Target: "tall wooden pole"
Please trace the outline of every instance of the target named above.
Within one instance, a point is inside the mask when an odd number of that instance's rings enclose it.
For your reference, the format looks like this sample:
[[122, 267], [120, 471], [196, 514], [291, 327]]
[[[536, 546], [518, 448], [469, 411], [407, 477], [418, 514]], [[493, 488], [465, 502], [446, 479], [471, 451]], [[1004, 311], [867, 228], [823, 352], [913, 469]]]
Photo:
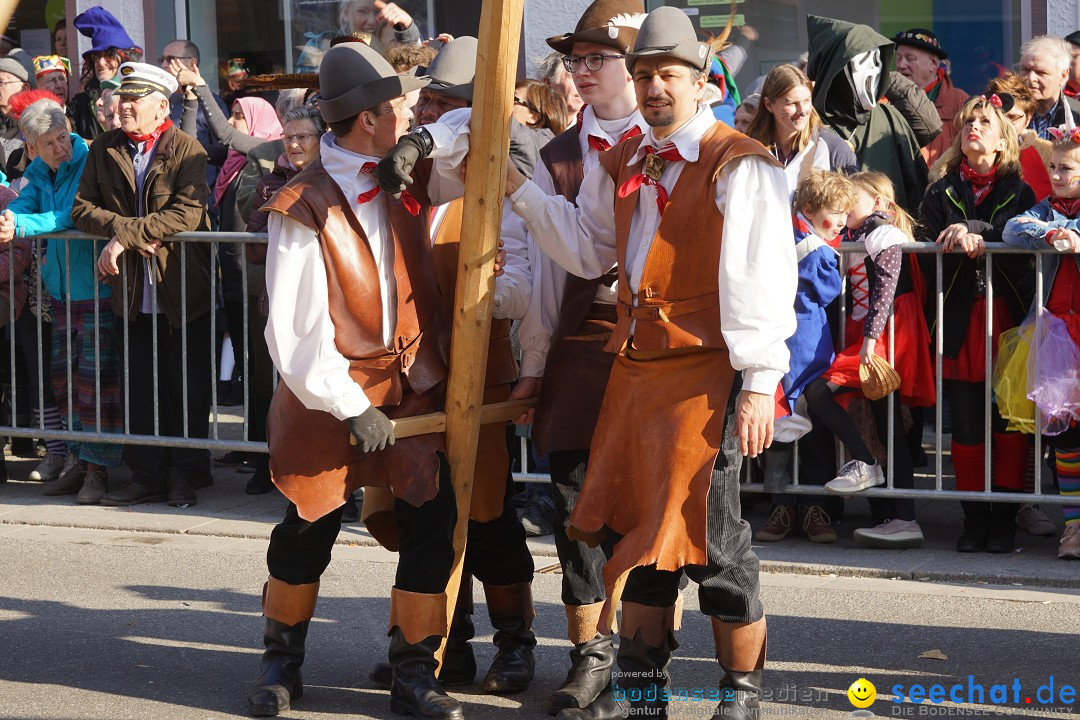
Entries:
[[494, 287], [492, 267], [498, 245], [506, 169], [509, 156], [509, 130], [524, 0], [484, 0], [478, 39], [478, 50], [464, 206], [464, 229], [460, 240], [446, 409], [447, 447], [457, 505], [457, 523], [454, 537], [455, 561], [446, 590], [448, 598], [448, 617], [451, 617], [460, 585], [466, 541], [485, 379]]

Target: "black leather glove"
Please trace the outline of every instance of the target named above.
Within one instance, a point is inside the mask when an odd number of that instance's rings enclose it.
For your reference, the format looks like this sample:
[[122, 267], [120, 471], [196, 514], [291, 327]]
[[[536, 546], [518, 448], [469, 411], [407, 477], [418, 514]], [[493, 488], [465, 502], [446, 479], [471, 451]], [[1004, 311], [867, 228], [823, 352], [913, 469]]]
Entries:
[[365, 453], [378, 451], [393, 445], [395, 441], [393, 423], [379, 410], [372, 405], [360, 415], [344, 420], [351, 434], [356, 438], [358, 451]]
[[376, 181], [384, 192], [391, 194], [395, 198], [399, 198], [401, 193], [412, 181], [412, 173], [417, 163], [427, 157], [432, 151], [434, 143], [429, 133], [425, 129], [421, 128], [401, 137], [394, 148], [379, 162], [375, 174]]

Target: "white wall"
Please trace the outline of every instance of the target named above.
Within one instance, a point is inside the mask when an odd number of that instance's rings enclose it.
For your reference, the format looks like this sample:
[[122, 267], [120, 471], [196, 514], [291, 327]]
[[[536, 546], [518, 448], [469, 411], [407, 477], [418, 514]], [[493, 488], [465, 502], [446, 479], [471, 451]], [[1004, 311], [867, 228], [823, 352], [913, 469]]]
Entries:
[[1080, 0], [1047, 0], [1047, 33], [1052, 35], [1063, 36], [1080, 29]]
[[581, 15], [592, 0], [526, 0], [524, 11], [524, 51], [527, 71], [530, 76], [535, 76], [537, 63], [552, 51], [545, 41], [549, 37], [573, 31]]

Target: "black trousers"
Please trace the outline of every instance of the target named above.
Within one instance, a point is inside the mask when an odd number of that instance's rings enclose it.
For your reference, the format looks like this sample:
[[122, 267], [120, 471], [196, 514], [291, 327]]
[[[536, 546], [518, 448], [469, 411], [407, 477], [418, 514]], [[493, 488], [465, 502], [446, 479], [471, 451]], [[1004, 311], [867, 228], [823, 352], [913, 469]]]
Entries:
[[490, 585], [508, 585], [532, 581], [535, 564], [527, 545], [525, 531], [509, 501], [512, 484], [512, 476], [508, 469], [506, 486], [503, 497], [503, 513], [497, 518], [484, 524], [469, 520], [468, 538], [464, 560], [464, 571], [483, 583]]
[[[395, 587], [410, 592], [426, 594], [442, 593], [450, 576], [454, 556], [453, 536], [456, 519], [456, 506], [447, 460], [440, 455], [440, 486], [436, 496], [419, 507], [395, 499], [394, 514], [399, 529], [400, 545]], [[343, 506], [312, 522], [306, 521], [298, 516], [295, 505], [290, 504], [283, 520], [273, 529], [267, 553], [267, 563], [270, 576], [290, 584], [306, 584], [318, 581], [330, 562], [333, 545], [340, 530]]]
[[607, 540], [598, 547], [592, 548], [580, 541], [571, 540], [566, 533], [569, 518], [576, 506], [588, 466], [589, 450], [552, 451], [548, 456], [554, 499], [554, 516], [553, 529], [557, 552], [562, 568], [562, 602], [568, 606], [581, 606], [603, 601], [606, 595], [602, 572], [613, 547], [613, 540]]
[[742, 623], [759, 621], [765, 614], [760, 599], [759, 571], [760, 563], [751, 546], [751, 527], [741, 518], [739, 474], [742, 460], [735, 431], [734, 409], [739, 387], [733, 389], [725, 424], [724, 440], [713, 471], [708, 496], [707, 565], [688, 565], [680, 571], [662, 571], [653, 566], [637, 567], [629, 573], [622, 597], [624, 601], [657, 607], [666, 607], [675, 604], [684, 574], [699, 585], [699, 604], [702, 612], [723, 622]]
[[[154, 434], [154, 411], [155, 389], [158, 403], [158, 431], [163, 436], [182, 437], [184, 433], [184, 385], [183, 358], [185, 350], [182, 330], [171, 326], [164, 314], [152, 315], [137, 313], [125, 326], [128, 346], [130, 386], [124, 389], [130, 411], [130, 431], [136, 434]], [[189, 319], [186, 330], [187, 382], [187, 436], [194, 438], [208, 438], [211, 400], [211, 370], [209, 360], [211, 356], [210, 315]], [[182, 477], [196, 483], [210, 475], [210, 455], [209, 450], [130, 445], [125, 448], [124, 461], [132, 469], [132, 481], [151, 486], [162, 484], [170, 477]], [[157, 328], [157, 386], [154, 385], [154, 324]]]

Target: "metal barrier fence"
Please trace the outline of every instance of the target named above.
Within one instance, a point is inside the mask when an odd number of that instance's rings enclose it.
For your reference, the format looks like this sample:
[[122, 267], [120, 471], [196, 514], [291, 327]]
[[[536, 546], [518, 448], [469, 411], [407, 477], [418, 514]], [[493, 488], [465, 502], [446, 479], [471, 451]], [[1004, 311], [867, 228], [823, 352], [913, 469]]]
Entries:
[[[71, 441], [266, 452], [266, 442], [224, 439], [220, 435], [220, 411], [217, 394], [218, 365], [215, 352], [211, 352], [208, 371], [211, 375], [211, 424], [208, 438], [190, 437], [187, 419], [187, 370], [190, 359], [187, 354], [187, 254], [190, 243], [209, 243], [211, 298], [216, 299], [221, 280], [218, 276], [218, 252], [221, 244], [266, 244], [266, 233], [195, 232], [178, 234], [167, 239], [179, 243], [182, 274], [181, 306], [182, 314], [184, 432], [182, 437], [160, 435], [160, 411], [157, 392], [154, 396], [154, 435], [130, 433], [130, 350], [126, 331], [120, 334], [123, 343], [122, 388], [124, 407], [124, 434], [101, 433], [101, 406], [97, 403], [94, 429], [77, 431], [46, 429], [43, 385], [51, 369], [42, 367], [43, 354], [40, 344], [37, 349], [37, 402], [38, 420], [37, 424], [0, 426], [0, 435]], [[966, 492], [943, 489], [942, 394], [943, 325], [945, 290], [941, 249], [930, 243], [908, 243], [901, 248], [906, 253], [935, 255], [935, 284], [932, 298], [936, 309], [933, 336], [936, 390], [934, 451], [935, 467], [933, 488], [906, 489], [893, 487], [894, 445], [894, 408], [896, 392], [887, 397], [889, 420], [885, 486], [862, 491], [859, 496], [878, 497], [967, 500], [985, 498], [991, 487], [992, 344], [993, 302], [986, 302], [985, 385], [985, 458], [984, 491]], [[1042, 468], [1043, 442], [1040, 419], [1036, 413], [1037, 431], [1034, 436], [1035, 478], [1034, 493], [994, 493], [994, 500], [1067, 504], [1076, 499], [1042, 493]], [[40, 261], [44, 256], [44, 242], [65, 242], [65, 278], [70, 300], [71, 242], [107, 239], [78, 232], [67, 232], [34, 239], [34, 255]], [[1052, 247], [1034, 252], [991, 242], [983, 259], [987, 298], [993, 297], [993, 258], [998, 255], [1029, 255], [1057, 253]], [[242, 261], [240, 274], [244, 304], [243, 323], [244, 347], [241, 372], [245, 383], [252, 382], [249, 371], [251, 342], [248, 315], [248, 263]], [[16, 391], [16, 342], [9, 342], [10, 417], [14, 420], [22, 403]], [[826, 494], [824, 487], [800, 484], [797, 444], [794, 452], [793, 484], [784, 491], [799, 494]], [[522, 471], [514, 474], [515, 480], [526, 482], [550, 482], [549, 475], [527, 472], [529, 444], [522, 438]], [[74, 400], [72, 390], [71, 336], [68, 332], [66, 417], [70, 417]], [[1041, 312], [1044, 281], [1041, 262], [1034, 262], [1035, 302]], [[243, 437], [247, 437], [251, 414], [249, 394], [245, 391], [242, 416]], [[844, 243], [839, 250], [844, 254], [865, 252], [859, 243]], [[894, 357], [895, 333], [891, 317], [888, 326], [889, 357]], [[154, 324], [153, 377], [157, 387], [157, 328]], [[743, 492], [764, 492], [764, 486], [759, 483], [743, 483]], [[213, 308], [210, 313], [211, 339], [217, 338], [217, 316]], [[9, 264], [8, 284], [13, 299], [15, 282], [14, 264]], [[156, 282], [151, 291], [151, 310], [158, 312], [158, 291]], [[846, 317], [842, 292], [840, 317], [841, 347]], [[34, 274], [38, 297], [46, 292], [39, 272]], [[8, 320], [10, 334], [14, 334], [15, 314], [12, 302]], [[100, 331], [94, 327], [95, 357], [101, 345]], [[129, 303], [125, 303], [123, 317], [116, 318], [126, 325], [129, 319]], [[100, 362], [95, 368], [95, 386], [100, 394]], [[41, 317], [36, 315], [37, 332], [43, 343]], [[121, 264], [123, 284], [127, 287], [126, 265]], [[66, 302], [68, 325], [70, 329], [70, 302]], [[1032, 352], [1038, 353], [1038, 331]], [[95, 283], [94, 300], [98, 300], [98, 287]], [[28, 302], [23, 312], [32, 312]]]

